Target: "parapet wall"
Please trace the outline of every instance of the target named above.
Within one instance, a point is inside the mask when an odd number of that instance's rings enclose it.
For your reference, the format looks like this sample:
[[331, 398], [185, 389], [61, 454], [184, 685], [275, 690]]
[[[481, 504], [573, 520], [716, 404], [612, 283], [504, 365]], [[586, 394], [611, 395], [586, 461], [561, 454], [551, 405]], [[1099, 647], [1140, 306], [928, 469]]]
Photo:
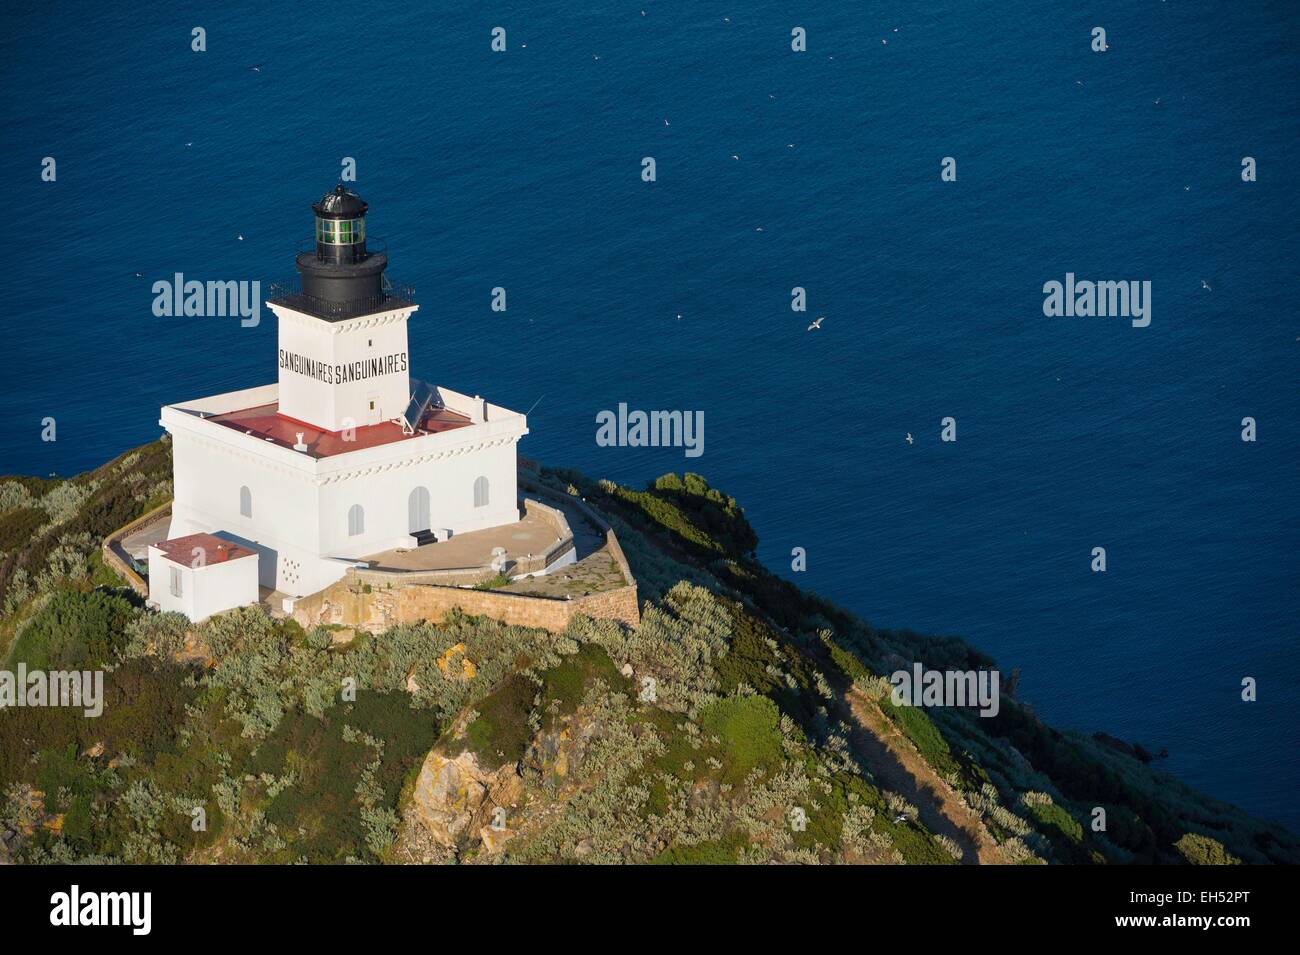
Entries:
[[[520, 474], [518, 481], [520, 487], [524, 488], [540, 497], [561, 498], [584, 514], [594, 525], [605, 533], [606, 544], [627, 581], [635, 587], [635, 579], [625, 555], [611, 526], [600, 513], [579, 497], [571, 495], [563, 495], [559, 492], [541, 484], [533, 478], [525, 474]], [[536, 470], [535, 464], [531, 470]]]

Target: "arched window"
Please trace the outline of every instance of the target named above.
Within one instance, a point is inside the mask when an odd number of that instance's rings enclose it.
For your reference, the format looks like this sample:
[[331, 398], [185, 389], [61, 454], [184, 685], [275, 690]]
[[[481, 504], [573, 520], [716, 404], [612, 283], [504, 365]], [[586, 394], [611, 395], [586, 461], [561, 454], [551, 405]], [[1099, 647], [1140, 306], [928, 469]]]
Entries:
[[251, 490], [246, 486], [241, 486], [239, 493], [239, 509], [241, 517], [252, 518], [252, 503]]
[[348, 510], [348, 536], [358, 536], [364, 533], [364, 511], [361, 505], [355, 504]]
[[480, 476], [475, 480], [473, 488], [474, 498], [474, 507], [486, 507], [489, 503], [489, 484], [488, 479], [484, 476]]

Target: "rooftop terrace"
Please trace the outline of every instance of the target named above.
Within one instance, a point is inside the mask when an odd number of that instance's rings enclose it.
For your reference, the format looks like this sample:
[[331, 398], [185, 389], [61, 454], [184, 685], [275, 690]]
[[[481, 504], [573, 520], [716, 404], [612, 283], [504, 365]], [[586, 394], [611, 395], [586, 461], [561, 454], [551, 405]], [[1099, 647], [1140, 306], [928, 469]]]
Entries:
[[331, 432], [280, 414], [276, 402], [245, 409], [207, 416], [207, 420], [262, 439], [281, 447], [293, 449], [301, 432], [309, 456], [318, 459], [345, 453], [389, 444], [423, 435], [449, 431], [471, 425], [471, 418], [443, 407], [431, 407], [427, 409], [413, 435], [404, 433], [402, 426], [392, 421], [357, 427], [351, 440], [345, 440], [345, 432]]

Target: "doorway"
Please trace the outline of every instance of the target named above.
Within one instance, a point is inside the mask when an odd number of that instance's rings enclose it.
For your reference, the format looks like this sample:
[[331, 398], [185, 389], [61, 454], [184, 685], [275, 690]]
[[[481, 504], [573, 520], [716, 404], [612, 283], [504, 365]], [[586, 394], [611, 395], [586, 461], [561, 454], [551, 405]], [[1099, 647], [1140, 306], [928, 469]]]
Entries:
[[424, 487], [418, 487], [411, 491], [408, 500], [408, 532], [413, 534], [430, 528], [430, 495], [428, 489]]

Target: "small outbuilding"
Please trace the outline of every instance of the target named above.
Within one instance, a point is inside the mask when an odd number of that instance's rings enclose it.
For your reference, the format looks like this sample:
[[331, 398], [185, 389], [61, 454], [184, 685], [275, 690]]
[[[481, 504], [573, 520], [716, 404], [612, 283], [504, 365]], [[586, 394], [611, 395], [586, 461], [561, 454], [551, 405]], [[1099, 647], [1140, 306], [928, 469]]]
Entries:
[[162, 612], [180, 612], [192, 621], [199, 622], [214, 614], [236, 607], [257, 603], [259, 599], [258, 578], [258, 555], [254, 550], [207, 533], [197, 533], [162, 541], [148, 547], [150, 601]]

